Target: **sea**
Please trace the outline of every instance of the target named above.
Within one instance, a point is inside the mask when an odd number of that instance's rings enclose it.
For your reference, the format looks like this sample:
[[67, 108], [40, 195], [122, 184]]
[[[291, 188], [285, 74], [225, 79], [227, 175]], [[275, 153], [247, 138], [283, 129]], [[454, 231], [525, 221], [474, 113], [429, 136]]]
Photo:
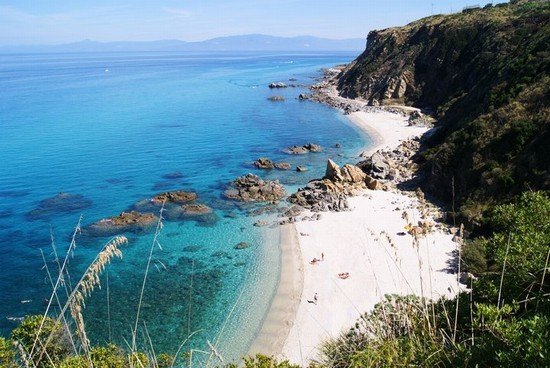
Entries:
[[[340, 112], [318, 103], [296, 98], [321, 76], [321, 69], [352, 61], [356, 53], [286, 53], [282, 52], [204, 53], [119, 53], [30, 54], [0, 55], [0, 334], [7, 337], [25, 315], [44, 313], [62, 263], [66, 260], [68, 273], [62, 279], [49, 312], [55, 314], [83, 273], [110, 238], [85, 231], [91, 223], [129, 210], [137, 202], [166, 191], [185, 190], [197, 192], [197, 201], [214, 209], [212, 214], [174, 221], [164, 220], [155, 240], [153, 231], [130, 231], [122, 234], [128, 238], [128, 244], [121, 247], [122, 259], [115, 258], [101, 274], [100, 284], [85, 301], [84, 318], [92, 345], [102, 345], [112, 342], [124, 347], [131, 341], [142, 288], [143, 294], [136, 336], [140, 348], [177, 355], [185, 363], [224, 362], [236, 361], [245, 354], [259, 330], [278, 283], [280, 262], [277, 226], [253, 226], [259, 219], [272, 223], [276, 215], [225, 199], [223, 193], [234, 178], [250, 173], [283, 183], [289, 193], [324, 174], [327, 157], [340, 163], [356, 162], [358, 152], [370, 139], [351, 125]], [[292, 164], [292, 170], [258, 170], [251, 163], [262, 156]], [[321, 144], [324, 152], [288, 156], [283, 148], [310, 143]], [[270, 82], [283, 82], [296, 87], [269, 89]], [[73, 234], [77, 246], [67, 255]], [[69, 194], [64, 202], [54, 200], [61, 193]], [[308, 172], [296, 172], [296, 165], [307, 166]], [[267, 100], [274, 95], [284, 96], [284, 101]], [[251, 245], [244, 249], [235, 249], [241, 241]]]

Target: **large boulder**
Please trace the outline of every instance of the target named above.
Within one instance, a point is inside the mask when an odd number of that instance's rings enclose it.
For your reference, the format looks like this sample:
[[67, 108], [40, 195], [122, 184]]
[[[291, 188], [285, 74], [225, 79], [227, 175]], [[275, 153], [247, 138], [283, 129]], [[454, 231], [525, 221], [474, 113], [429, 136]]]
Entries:
[[390, 164], [388, 162], [382, 153], [378, 151], [371, 156], [365, 160], [357, 164], [357, 165], [362, 171], [376, 179], [383, 179], [387, 177], [391, 168]]
[[330, 180], [334, 182], [342, 182], [346, 183], [359, 184], [365, 181], [366, 174], [358, 167], [350, 164], [346, 164], [341, 168], [333, 161], [329, 159], [327, 163], [325, 178]]
[[280, 184], [278, 180], [272, 181], [265, 181], [256, 175], [250, 173], [234, 180], [229, 187], [224, 193], [225, 197], [230, 199], [247, 202], [257, 201], [264, 202], [273, 202], [283, 198], [286, 194], [284, 187]]
[[342, 181], [342, 177], [340, 172], [340, 168], [335, 162], [330, 159], [328, 159], [326, 168], [325, 177], [326, 178], [332, 181]]

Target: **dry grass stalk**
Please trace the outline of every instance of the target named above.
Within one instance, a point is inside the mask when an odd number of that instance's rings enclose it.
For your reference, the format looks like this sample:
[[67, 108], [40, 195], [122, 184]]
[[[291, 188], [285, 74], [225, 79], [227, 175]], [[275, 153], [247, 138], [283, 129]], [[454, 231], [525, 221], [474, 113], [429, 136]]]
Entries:
[[154, 248], [157, 246], [161, 249], [163, 249], [159, 242], [158, 238], [163, 227], [163, 222], [162, 224], [165, 201], [164, 201], [159, 212], [159, 217], [156, 228], [152, 243], [150, 249], [146, 267], [141, 288], [139, 300], [137, 308], [136, 317], [134, 327], [132, 333], [132, 340], [131, 351], [136, 353], [137, 337], [137, 331], [139, 323], [140, 316], [144, 293], [147, 280], [153, 255]]
[[[457, 292], [461, 291], [460, 290], [460, 285], [461, 263], [461, 249], [463, 241], [464, 235], [464, 227], [462, 223], [459, 230], [459, 238], [457, 246], [458, 256], [457, 282]], [[456, 341], [456, 337], [458, 321], [459, 307], [459, 298], [457, 295], [456, 300], [455, 317], [454, 324], [452, 340], [454, 344]]]
[[73, 255], [74, 250], [76, 247], [76, 237], [81, 231], [81, 227], [82, 215], [78, 222], [72, 235], [70, 243], [63, 263], [60, 268], [58, 276], [49, 299], [48, 304], [44, 313], [43, 318], [32, 347], [29, 353], [29, 357], [33, 358], [38, 341], [41, 332], [43, 328], [44, 322], [49, 313], [51, 307], [57, 292], [58, 287], [61, 285], [66, 285], [64, 279], [64, 274], [66, 273], [69, 257]]
[[89, 267], [81, 279], [76, 286], [68, 302], [71, 315], [75, 321], [76, 331], [85, 352], [89, 352], [90, 344], [86, 334], [84, 321], [82, 316], [82, 312], [85, 307], [85, 298], [90, 296], [96, 286], [100, 287], [100, 276], [106, 266], [114, 257], [122, 258], [122, 253], [119, 247], [128, 243], [127, 237], [121, 236], [117, 236], [110, 241], [97, 256], [93, 263]]

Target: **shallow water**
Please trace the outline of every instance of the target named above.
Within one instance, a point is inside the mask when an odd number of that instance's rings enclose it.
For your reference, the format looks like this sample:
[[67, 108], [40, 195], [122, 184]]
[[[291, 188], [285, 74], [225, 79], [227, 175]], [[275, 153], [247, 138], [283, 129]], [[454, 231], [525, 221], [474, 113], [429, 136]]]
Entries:
[[[55, 266], [50, 234], [59, 253], [63, 254], [81, 214], [83, 226], [128, 209], [135, 202], [166, 190], [185, 189], [197, 191], [200, 201], [214, 208], [214, 216], [205, 221], [165, 222], [159, 238], [160, 246], [154, 249], [141, 314], [156, 350], [174, 353], [190, 332], [197, 331], [182, 350], [206, 349], [208, 339], [229, 361], [245, 353], [259, 326], [277, 284], [279, 261], [277, 231], [251, 226], [257, 219], [221, 197], [225, 186], [233, 179], [250, 171], [267, 178], [279, 178], [290, 191], [322, 174], [327, 157], [352, 161], [365, 140], [341, 114], [323, 105], [295, 99], [304, 88], [269, 90], [266, 84], [276, 81], [311, 85], [320, 68], [352, 60], [353, 54], [272, 54], [266, 53], [220, 54], [123, 53], [111, 54], [0, 55], [0, 156], [0, 251], [0, 287], [3, 297], [0, 306], [0, 330], [6, 336], [17, 323], [7, 318], [42, 312], [50, 289], [40, 253], [41, 248], [53, 273]], [[153, 235], [128, 233], [129, 245], [123, 248], [124, 259], [114, 261], [102, 276], [102, 290], [96, 290], [86, 305], [87, 328], [94, 343], [114, 341], [122, 345], [129, 338]], [[80, 236], [70, 267], [74, 278], [87, 266], [108, 239]], [[261, 156], [310, 167], [309, 172], [255, 170], [249, 163]], [[284, 155], [282, 148], [315, 142], [325, 147], [324, 153], [295, 156]], [[63, 205], [43, 201], [61, 192], [73, 194], [79, 200]], [[244, 240], [253, 246], [239, 251], [233, 246]], [[285, 102], [267, 101], [270, 95], [285, 95]], [[142, 323], [139, 338], [144, 341]]]

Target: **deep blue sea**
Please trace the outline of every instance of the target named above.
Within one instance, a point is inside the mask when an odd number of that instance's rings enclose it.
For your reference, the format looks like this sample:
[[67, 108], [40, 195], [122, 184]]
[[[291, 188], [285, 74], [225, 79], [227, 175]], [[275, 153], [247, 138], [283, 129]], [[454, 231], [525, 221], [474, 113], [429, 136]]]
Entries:
[[[64, 257], [73, 231], [82, 215], [82, 227], [128, 209], [136, 202], [167, 190], [183, 189], [197, 191], [199, 201], [214, 208], [214, 215], [202, 221], [165, 222], [154, 250], [144, 295], [138, 339], [145, 343], [145, 325], [157, 352], [175, 353], [183, 342], [182, 351], [206, 349], [210, 341], [228, 361], [245, 353], [258, 330], [278, 282], [279, 270], [278, 229], [251, 226], [260, 218], [224, 199], [222, 193], [231, 180], [250, 171], [267, 178], [280, 179], [290, 191], [323, 174], [327, 157], [351, 162], [366, 140], [339, 112], [315, 103], [295, 98], [306, 88], [268, 89], [270, 81], [312, 85], [321, 68], [351, 61], [355, 54], [296, 54], [272, 53], [212, 54], [145, 53], [0, 55], [0, 254], [0, 331], [5, 336], [17, 325], [17, 317], [43, 312], [51, 287], [41, 254], [41, 249], [53, 274], [57, 271], [52, 240], [60, 258]], [[113, 341], [124, 346], [131, 333], [153, 234], [128, 233], [129, 244], [123, 248], [123, 259], [113, 261], [102, 275], [102, 286], [87, 300], [85, 313], [86, 327], [94, 344]], [[68, 264], [74, 282], [110, 238], [77, 235], [77, 247]], [[263, 156], [309, 167], [309, 172], [255, 170], [250, 162]], [[290, 156], [281, 151], [284, 147], [315, 142], [324, 146], [324, 153]], [[76, 210], [66, 205], [45, 207], [42, 201], [62, 192], [81, 196]], [[270, 95], [285, 95], [285, 102], [267, 101]], [[253, 245], [240, 251], [233, 247], [242, 240]], [[194, 332], [187, 343], [184, 338]], [[194, 359], [202, 359], [197, 351]]]

